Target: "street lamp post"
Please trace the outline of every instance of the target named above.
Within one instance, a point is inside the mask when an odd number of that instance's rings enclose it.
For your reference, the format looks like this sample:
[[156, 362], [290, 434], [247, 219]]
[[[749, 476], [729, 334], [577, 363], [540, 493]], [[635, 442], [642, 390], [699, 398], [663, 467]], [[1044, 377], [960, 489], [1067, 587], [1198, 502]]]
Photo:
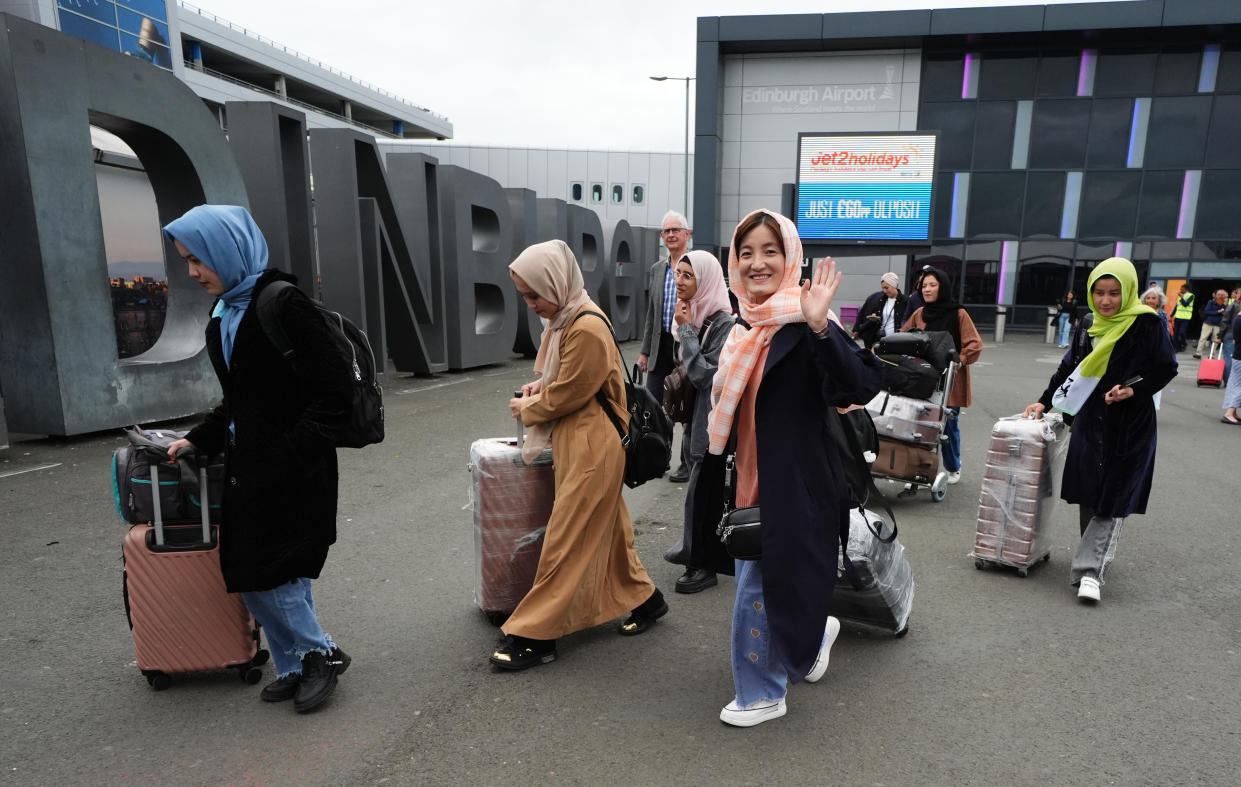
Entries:
[[651, 80], [660, 82], [670, 80], [685, 81], [685, 132], [684, 155], [684, 183], [683, 210], [687, 215], [692, 214], [688, 201], [689, 165], [688, 153], [689, 147], [689, 113], [690, 83], [695, 77], [650, 76]]

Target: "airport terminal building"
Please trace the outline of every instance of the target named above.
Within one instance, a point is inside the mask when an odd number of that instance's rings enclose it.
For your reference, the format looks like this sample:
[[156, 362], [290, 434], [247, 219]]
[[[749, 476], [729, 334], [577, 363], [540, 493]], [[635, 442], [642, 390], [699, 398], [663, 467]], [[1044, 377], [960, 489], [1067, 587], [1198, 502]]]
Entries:
[[[993, 322], [997, 305], [1007, 305], [1010, 327], [1045, 325], [1045, 309], [1071, 288], [1082, 289], [1091, 267], [1113, 254], [1132, 258], [1144, 280], [1156, 280], [1173, 290], [1187, 280], [1202, 302], [1213, 287], [1241, 285], [1241, 3], [1232, 0], [1137, 0], [1129, 2], [774, 16], [705, 17], [698, 20], [694, 223], [696, 244], [724, 248], [738, 219], [757, 207], [792, 209], [788, 193], [797, 173], [799, 133], [936, 131], [938, 141], [928, 243], [898, 253], [853, 257], [845, 267], [875, 285], [883, 270], [914, 272], [929, 262], [946, 270], [958, 284], [960, 298], [981, 325]], [[823, 246], [815, 253], [858, 254], [855, 248]]]

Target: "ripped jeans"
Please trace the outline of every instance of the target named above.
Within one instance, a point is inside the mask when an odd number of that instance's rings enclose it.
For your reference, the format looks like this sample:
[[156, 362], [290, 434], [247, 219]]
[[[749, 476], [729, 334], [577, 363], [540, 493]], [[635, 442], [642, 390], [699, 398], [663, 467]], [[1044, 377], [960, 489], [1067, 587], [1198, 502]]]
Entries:
[[278, 677], [302, 673], [302, 657], [313, 650], [328, 655], [336, 645], [319, 625], [311, 589], [311, 579], [302, 577], [269, 590], [245, 592], [241, 594], [245, 604], [263, 628]]

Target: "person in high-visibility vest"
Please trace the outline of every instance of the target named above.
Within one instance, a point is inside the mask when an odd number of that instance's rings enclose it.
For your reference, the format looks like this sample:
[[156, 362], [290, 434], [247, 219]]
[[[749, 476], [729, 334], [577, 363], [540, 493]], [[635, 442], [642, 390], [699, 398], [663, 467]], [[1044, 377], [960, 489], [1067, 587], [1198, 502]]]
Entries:
[[1194, 303], [1194, 295], [1190, 292], [1187, 284], [1181, 284], [1179, 291], [1179, 296], [1177, 300], [1174, 314], [1173, 343], [1177, 351], [1181, 352], [1186, 350], [1188, 341], [1186, 333], [1189, 323], [1193, 317]]

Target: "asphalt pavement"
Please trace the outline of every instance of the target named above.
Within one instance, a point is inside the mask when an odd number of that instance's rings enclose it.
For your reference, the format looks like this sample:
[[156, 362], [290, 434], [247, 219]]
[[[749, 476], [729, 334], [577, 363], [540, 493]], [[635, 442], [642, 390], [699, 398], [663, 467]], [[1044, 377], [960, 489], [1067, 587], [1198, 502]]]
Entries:
[[315, 588], [321, 620], [354, 659], [331, 701], [316, 713], [298, 717], [289, 703], [266, 704], [232, 672], [176, 678], [168, 691], [152, 691], [137, 670], [121, 597], [121, 523], [113, 507], [108, 457], [122, 441], [119, 431], [72, 438], [18, 440], [0, 455], [1, 619], [0, 782], [7, 784], [636, 784], [954, 784], [1235, 784], [1241, 768], [1241, 607], [1237, 494], [1241, 429], [1219, 423], [1222, 391], [1194, 386], [1196, 362], [1182, 353], [1182, 373], [1164, 392], [1154, 490], [1148, 513], [1126, 521], [1099, 606], [1079, 605], [1066, 577], [1077, 530], [1076, 509], [1060, 508], [1051, 559], [1022, 578], [1008, 569], [977, 570], [970, 556], [989, 426], [1037, 398], [1059, 359], [1053, 347], [1013, 335], [1006, 344], [987, 346], [974, 370], [974, 406], [962, 415], [964, 478], [937, 504], [925, 493], [899, 500], [886, 482], [917, 583], [909, 636], [899, 638], [846, 625], [822, 682], [791, 687], [786, 717], [747, 730], [726, 727], [717, 713], [733, 697], [728, 650], [733, 581], [690, 597], [671, 592], [680, 570], [660, 557], [679, 535], [684, 487], [660, 479], [626, 492], [640, 556], [671, 604], [671, 613], [640, 638], [619, 638], [612, 623], [565, 637], [555, 663], [516, 674], [494, 672], [485, 659], [499, 635], [473, 604], [474, 560], [467, 463], [471, 440], [514, 433], [505, 401], [531, 374], [528, 359], [425, 379], [392, 375], [385, 381], [388, 435], [383, 445], [341, 452], [339, 539]]

